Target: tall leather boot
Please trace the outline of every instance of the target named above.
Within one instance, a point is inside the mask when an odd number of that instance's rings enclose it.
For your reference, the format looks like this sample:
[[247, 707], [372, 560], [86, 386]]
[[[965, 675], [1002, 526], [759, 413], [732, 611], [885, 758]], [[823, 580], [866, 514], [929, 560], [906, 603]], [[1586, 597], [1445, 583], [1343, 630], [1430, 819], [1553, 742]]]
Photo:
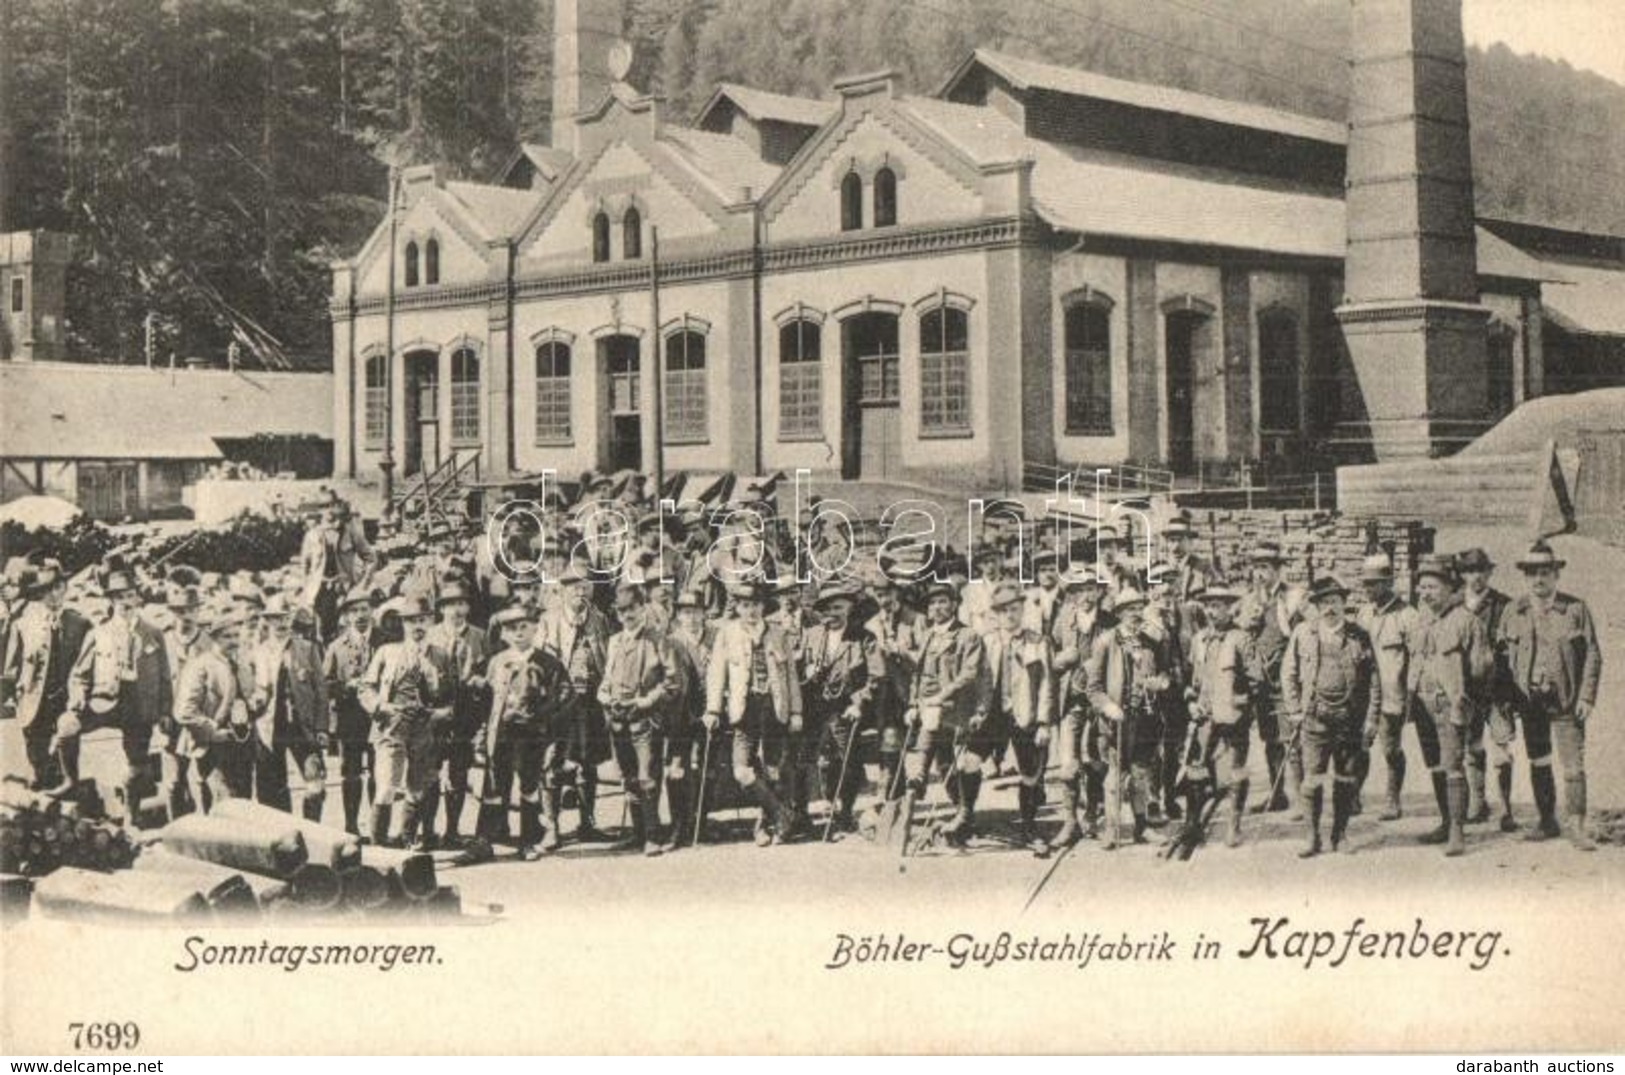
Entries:
[[1078, 821], [1079, 793], [1078, 780], [1064, 780], [1061, 784], [1062, 810], [1062, 827], [1048, 843], [1049, 850], [1060, 850], [1070, 846], [1079, 840], [1081, 833]]
[[1334, 852], [1348, 852], [1352, 850], [1347, 839], [1347, 829], [1352, 812], [1356, 784], [1336, 779], [1332, 788], [1332, 810], [1331, 847]]
[[1228, 828], [1226, 838], [1226, 847], [1234, 848], [1242, 845], [1242, 818], [1247, 808], [1249, 781], [1244, 778], [1234, 782], [1230, 789], [1231, 807], [1228, 819]]
[[1320, 854], [1322, 847], [1320, 827], [1323, 813], [1324, 786], [1318, 782], [1304, 794], [1306, 808], [1307, 834], [1306, 844], [1299, 852], [1299, 858], [1311, 858]]
[[1037, 796], [1038, 786], [1023, 783], [1018, 786], [1018, 824], [1019, 838], [1023, 844], [1032, 845], [1036, 839], [1035, 825], [1038, 808]]
[[1147, 780], [1144, 770], [1136, 770], [1130, 774], [1128, 786], [1131, 815], [1133, 819], [1132, 840], [1137, 844], [1146, 842], [1146, 831], [1149, 821]]
[[1123, 786], [1127, 778], [1127, 773], [1115, 775], [1109, 771], [1105, 775], [1103, 824], [1101, 842], [1103, 850], [1114, 850], [1121, 843], [1121, 816], [1123, 792]]
[[418, 834], [413, 846], [420, 850], [433, 850], [437, 845], [436, 825], [439, 809], [441, 792], [438, 783], [426, 791], [418, 810], [417, 822]]
[[1446, 857], [1459, 857], [1465, 853], [1464, 825], [1467, 819], [1469, 794], [1465, 777], [1451, 774], [1447, 778], [1448, 822], [1448, 840], [1445, 852]]
[[948, 830], [949, 841], [962, 847], [974, 833], [974, 813], [983, 777], [982, 771], [978, 770], [974, 772], [960, 772], [959, 777], [959, 809], [955, 817], [950, 823]]
[[1535, 828], [1525, 835], [1525, 839], [1532, 842], [1540, 842], [1560, 835], [1561, 829], [1556, 818], [1557, 796], [1554, 775], [1551, 766], [1547, 765], [1530, 765], [1530, 776], [1533, 796], [1538, 813], [1539, 820]]
[[444, 792], [445, 821], [443, 843], [455, 846], [460, 840], [460, 819], [464, 808], [466, 792], [460, 790]]
[[583, 764], [577, 778], [577, 788], [579, 800], [579, 822], [576, 832], [576, 842], [604, 842], [607, 837], [597, 828], [595, 813], [597, 794], [597, 776], [592, 766]]
[[882, 793], [888, 801], [898, 799], [903, 793], [906, 776], [899, 776], [899, 770], [903, 764], [903, 754], [889, 752], [881, 754], [880, 761], [881, 773], [883, 778]]
[[378, 846], [389, 846], [391, 842], [391, 805], [387, 803], [380, 804], [375, 802], [371, 812], [371, 818], [369, 836], [372, 843]]
[[1483, 749], [1468, 750], [1465, 761], [1467, 804], [1465, 819], [1467, 823], [1479, 823], [1489, 820], [1490, 812], [1485, 793], [1487, 755]]
[[1513, 768], [1511, 762], [1504, 762], [1496, 765], [1496, 776], [1497, 794], [1501, 809], [1501, 815], [1499, 825], [1501, 831], [1508, 833], [1516, 831], [1519, 827], [1513, 812], [1511, 802], [1513, 779]]
[[661, 848], [664, 852], [671, 853], [688, 844], [692, 825], [692, 805], [689, 801], [688, 787], [690, 783], [686, 777], [680, 778], [668, 778], [666, 782], [666, 793], [671, 816], [671, 824]]
[[1442, 844], [1448, 842], [1450, 829], [1450, 803], [1447, 777], [1445, 773], [1437, 771], [1430, 772], [1439, 814], [1439, 824], [1432, 830], [1420, 837], [1420, 842], [1424, 844]]
[[347, 778], [341, 781], [341, 795], [345, 830], [353, 835], [359, 835], [359, 817], [362, 795], [362, 781], [357, 778]]
[[1350, 786], [1349, 804], [1351, 816], [1359, 816], [1363, 811], [1363, 789], [1369, 776], [1371, 761], [1371, 751], [1361, 750], [1356, 753], [1353, 765], [1354, 771], [1354, 781]]
[[314, 792], [306, 791], [301, 797], [301, 813], [306, 820], [321, 824], [326, 798], [325, 788]]
[[400, 824], [400, 834], [398, 838], [398, 846], [407, 848], [411, 848], [416, 844], [418, 837], [421, 803], [415, 799], [408, 797], [401, 801]]
[[1387, 778], [1384, 808], [1378, 819], [1386, 821], [1399, 819], [1402, 815], [1401, 798], [1406, 769], [1406, 759], [1402, 750], [1385, 754], [1387, 769]]
[[545, 821], [545, 829], [540, 846], [544, 852], [554, 852], [560, 845], [561, 840], [560, 825], [560, 811], [562, 791], [555, 783], [543, 788], [542, 805]]
[[1565, 777], [1565, 819], [1564, 828], [1572, 845], [1579, 851], [1594, 851], [1597, 847], [1586, 830], [1587, 796], [1586, 778], [1583, 772]]
[[544, 835], [540, 817], [541, 804], [538, 798], [522, 796], [519, 804], [520, 822], [519, 841], [521, 858], [527, 861], [534, 861], [543, 854], [540, 843]]
[[760, 807], [761, 815], [758, 827], [758, 843], [764, 846], [784, 842], [784, 832], [787, 827], [786, 809], [766, 780], [759, 778], [751, 783], [748, 790]]
[[1097, 765], [1085, 766], [1082, 777], [1084, 805], [1084, 836], [1093, 839], [1098, 835], [1100, 819], [1104, 811], [1105, 770]]
[[640, 788], [640, 797], [643, 808], [642, 824], [643, 854], [652, 857], [660, 855], [664, 849], [660, 836], [660, 785], [652, 782]]

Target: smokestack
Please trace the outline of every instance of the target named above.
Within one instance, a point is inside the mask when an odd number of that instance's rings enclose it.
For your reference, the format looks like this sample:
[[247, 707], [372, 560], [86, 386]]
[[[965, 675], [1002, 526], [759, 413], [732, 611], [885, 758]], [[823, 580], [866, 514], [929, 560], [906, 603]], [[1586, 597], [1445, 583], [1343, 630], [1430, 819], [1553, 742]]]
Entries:
[[1478, 301], [1473, 183], [1460, 0], [1352, 0], [1352, 86], [1347, 167], [1345, 304], [1337, 310], [1369, 418], [1368, 436], [1378, 460], [1447, 454], [1477, 435], [1488, 421], [1486, 326], [1489, 313]]
[[623, 0], [555, 0], [551, 144], [574, 154], [578, 152], [576, 115], [603, 102], [613, 82], [609, 60], [610, 50], [621, 37], [623, 22]]

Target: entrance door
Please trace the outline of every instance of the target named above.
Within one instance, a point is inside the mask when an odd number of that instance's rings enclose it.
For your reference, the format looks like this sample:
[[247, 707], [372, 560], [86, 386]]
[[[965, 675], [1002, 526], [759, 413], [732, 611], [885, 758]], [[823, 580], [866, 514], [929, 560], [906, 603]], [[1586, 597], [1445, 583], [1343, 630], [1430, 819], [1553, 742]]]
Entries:
[[406, 440], [404, 466], [406, 475], [433, 471], [441, 462], [438, 395], [439, 373], [439, 353], [423, 351], [406, 355], [405, 416]]
[[1165, 330], [1166, 410], [1168, 425], [1168, 461], [1170, 469], [1182, 473], [1195, 469], [1195, 430], [1194, 425], [1196, 352], [1206, 333], [1206, 314], [1180, 311], [1167, 314]]
[[640, 469], [642, 465], [640, 344], [636, 336], [616, 335], [599, 340], [600, 364], [607, 376], [607, 419], [608, 442], [605, 456], [609, 470]]
[[899, 406], [899, 319], [891, 313], [872, 312], [853, 316], [842, 323], [843, 369], [842, 479], [889, 479], [899, 473], [901, 440]]

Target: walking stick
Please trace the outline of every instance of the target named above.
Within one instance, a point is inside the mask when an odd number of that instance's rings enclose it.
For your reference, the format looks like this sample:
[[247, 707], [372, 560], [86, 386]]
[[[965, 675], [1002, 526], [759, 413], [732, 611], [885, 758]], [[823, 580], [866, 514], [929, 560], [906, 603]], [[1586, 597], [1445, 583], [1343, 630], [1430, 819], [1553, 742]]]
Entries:
[[1066, 845], [1054, 859], [1031, 891], [1023, 907], [1023, 913], [1030, 908], [1049, 881], [1055, 874], [1062, 863], [1077, 845], [1076, 841]]
[[1123, 719], [1118, 722], [1116, 737], [1116, 766], [1117, 770], [1115, 804], [1111, 819], [1112, 833], [1112, 842], [1114, 846], [1121, 845], [1121, 809], [1124, 791], [1126, 761], [1124, 754], [1126, 727], [1129, 717], [1129, 713], [1124, 713]]
[[1294, 752], [1298, 747], [1304, 722], [1300, 721], [1295, 724], [1287, 744], [1285, 757], [1283, 757], [1281, 766], [1271, 784], [1268, 796], [1265, 801], [1270, 802], [1282, 785], [1289, 766], [1289, 760]]
[[710, 747], [713, 734], [712, 729], [706, 729], [702, 752], [702, 761], [696, 805], [694, 831], [691, 840], [690, 847], [697, 846], [699, 842], [705, 809], [704, 795], [707, 775], [709, 770], [709, 759]]
[[829, 842], [837, 809], [844, 789], [851, 753], [858, 733], [859, 723], [854, 719], [842, 756], [841, 769], [836, 786], [834, 800], [830, 804], [830, 809], [825, 823], [822, 842]]

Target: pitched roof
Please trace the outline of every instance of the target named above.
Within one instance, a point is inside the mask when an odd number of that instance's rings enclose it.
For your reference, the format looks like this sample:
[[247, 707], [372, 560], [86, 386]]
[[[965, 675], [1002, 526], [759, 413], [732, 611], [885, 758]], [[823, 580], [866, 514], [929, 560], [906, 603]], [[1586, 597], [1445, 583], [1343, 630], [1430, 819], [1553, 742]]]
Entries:
[[674, 126], [662, 126], [659, 142], [709, 186], [725, 205], [739, 200], [741, 188], [749, 187], [757, 197], [772, 184], [781, 171], [779, 167], [761, 159], [748, 144], [730, 135]]
[[445, 190], [463, 206], [488, 238], [505, 238], [515, 234], [528, 215], [542, 199], [543, 192], [459, 181], [445, 183]]
[[755, 121], [769, 120], [811, 127], [820, 127], [838, 111], [839, 105], [833, 101], [805, 98], [775, 93], [732, 83], [719, 83], [710, 100], [701, 108], [695, 121], [697, 126], [724, 99], [731, 101], [740, 111]]
[[1562, 327], [1571, 332], [1625, 336], [1625, 263], [1573, 258], [1555, 258], [1549, 256], [1540, 260], [1547, 269], [1562, 276], [1542, 288], [1541, 299], [1547, 314]]
[[0, 456], [25, 458], [152, 459], [207, 459], [221, 456], [213, 438], [273, 434], [333, 436], [333, 380], [332, 375], [177, 369], [150, 370], [144, 367], [52, 362], [0, 363]]
[[1346, 127], [1341, 123], [1164, 86], [1116, 78], [1087, 71], [1030, 60], [979, 47], [945, 83], [938, 95], [945, 96], [975, 65], [981, 65], [1021, 89], [1040, 89], [1073, 96], [1096, 98], [1136, 107], [1339, 145], [1347, 144]]

